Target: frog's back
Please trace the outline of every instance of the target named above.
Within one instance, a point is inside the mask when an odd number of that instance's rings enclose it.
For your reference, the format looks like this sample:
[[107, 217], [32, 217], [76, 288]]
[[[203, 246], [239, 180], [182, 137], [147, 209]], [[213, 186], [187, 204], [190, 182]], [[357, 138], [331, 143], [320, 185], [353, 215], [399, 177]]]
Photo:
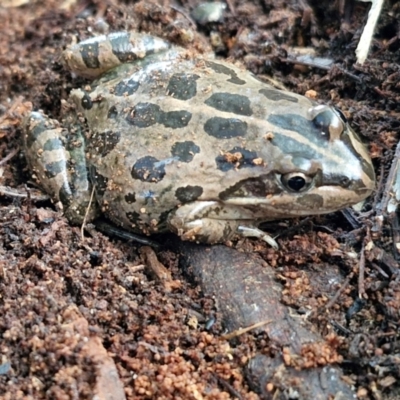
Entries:
[[[139, 230], [150, 233], [162, 226], [168, 213], [179, 205], [197, 200], [217, 200], [241, 183], [267, 175], [277, 168], [283, 158], [299, 154], [306, 160], [318, 160], [330, 156], [325, 150], [326, 141], [308, 115], [313, 103], [305, 97], [280, 91], [258, 80], [250, 73], [227, 63], [190, 58], [173, 50], [163, 56], [155, 55], [135, 63], [122, 65], [101, 78], [90, 93], [76, 91], [72, 95], [84, 113], [90, 129], [87, 151], [92, 179], [95, 184], [98, 200], [111, 218], [126, 226], [141, 225]], [[334, 157], [332, 162], [340, 163], [340, 157]]]

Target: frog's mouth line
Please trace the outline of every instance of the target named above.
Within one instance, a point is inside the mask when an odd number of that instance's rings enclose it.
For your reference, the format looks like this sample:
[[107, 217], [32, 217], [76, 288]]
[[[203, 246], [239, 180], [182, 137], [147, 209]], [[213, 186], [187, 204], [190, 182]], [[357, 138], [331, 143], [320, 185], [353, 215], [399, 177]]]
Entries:
[[292, 218], [331, 213], [359, 202], [364, 199], [370, 192], [370, 190], [365, 190], [362, 195], [350, 190], [339, 187], [331, 187], [321, 187], [311, 192], [298, 194], [287, 193], [266, 197], [234, 197], [221, 200], [199, 200], [187, 203], [177, 208], [176, 213], [180, 214], [186, 220], [197, 220], [205, 218], [221, 220], [254, 221], [267, 221], [288, 218]]
[[337, 211], [360, 202], [366, 198], [372, 191], [368, 188], [359, 192], [351, 190], [347, 190], [341, 187], [329, 187], [329, 186], [305, 193], [284, 193], [277, 195], [264, 198], [258, 197], [246, 198], [234, 197], [226, 199], [221, 202], [223, 207], [230, 207], [241, 208], [249, 211], [253, 217], [262, 219], [269, 215], [273, 216], [273, 218], [280, 218], [324, 214]]

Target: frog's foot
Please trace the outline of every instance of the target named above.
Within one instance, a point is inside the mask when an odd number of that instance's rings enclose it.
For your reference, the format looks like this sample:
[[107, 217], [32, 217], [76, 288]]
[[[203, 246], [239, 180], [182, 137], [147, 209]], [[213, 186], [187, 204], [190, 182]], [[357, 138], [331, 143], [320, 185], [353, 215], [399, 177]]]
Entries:
[[278, 245], [274, 239], [263, 231], [252, 225], [252, 220], [234, 219], [223, 219], [218, 217], [215, 212], [226, 218], [233, 216], [240, 218], [240, 209], [234, 208], [228, 208], [222, 209], [220, 203], [216, 202], [195, 202], [195, 203], [183, 205], [170, 215], [168, 222], [169, 228], [180, 236], [182, 240], [196, 241], [210, 244], [219, 243], [244, 237], [255, 237], [264, 240], [273, 248], [278, 248]]
[[182, 240], [196, 241], [210, 243], [210, 244], [217, 243], [232, 239], [236, 239], [239, 237], [251, 237], [258, 238], [264, 241], [277, 250], [279, 247], [276, 241], [269, 235], [263, 231], [255, 227], [239, 225], [245, 221], [238, 221], [203, 219], [186, 223], [185, 227], [180, 228], [176, 231]]
[[107, 71], [121, 64], [145, 58], [148, 55], [168, 50], [171, 46], [168, 42], [154, 36], [142, 33], [134, 32], [117, 32], [91, 38], [70, 46], [64, 51], [63, 56], [64, 61], [70, 71], [80, 76], [88, 78], [95, 78], [100, 76]]
[[91, 203], [91, 187], [88, 180], [84, 152], [83, 140], [76, 129], [70, 135], [74, 145], [66, 149], [67, 137], [67, 131], [60, 126], [58, 122], [38, 112], [32, 112], [25, 119], [23, 125], [24, 130], [23, 139], [26, 158], [35, 178], [45, 192], [49, 194], [55, 202], [61, 204], [66, 216], [72, 223], [81, 224], [86, 214], [87, 221], [93, 219], [96, 213], [96, 205]]

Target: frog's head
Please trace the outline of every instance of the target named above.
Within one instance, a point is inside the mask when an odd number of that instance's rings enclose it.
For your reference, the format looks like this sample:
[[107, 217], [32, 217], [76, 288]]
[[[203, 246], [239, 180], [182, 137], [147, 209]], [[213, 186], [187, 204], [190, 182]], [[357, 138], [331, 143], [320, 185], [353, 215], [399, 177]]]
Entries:
[[260, 217], [283, 218], [332, 212], [360, 202], [370, 195], [375, 186], [375, 175], [371, 159], [366, 148], [358, 136], [350, 127], [341, 112], [331, 107], [318, 105], [307, 109], [305, 116], [279, 113], [270, 117], [268, 121], [279, 128], [273, 134], [270, 143], [276, 153], [265, 174], [249, 181], [243, 181], [223, 199], [231, 204], [240, 204], [245, 196], [250, 205], [260, 209], [255, 213]]

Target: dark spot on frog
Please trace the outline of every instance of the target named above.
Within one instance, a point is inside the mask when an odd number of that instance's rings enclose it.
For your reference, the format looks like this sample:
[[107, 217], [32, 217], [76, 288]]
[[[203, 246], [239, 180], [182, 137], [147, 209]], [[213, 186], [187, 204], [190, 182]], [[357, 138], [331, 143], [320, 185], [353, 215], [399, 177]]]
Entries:
[[277, 147], [281, 150], [283, 154], [291, 154], [294, 158], [298, 157], [302, 159], [313, 159], [318, 156], [318, 152], [314, 149], [306, 144], [300, 142], [286, 135], [284, 135], [274, 131], [273, 134], [274, 136], [272, 140], [273, 145]]
[[110, 153], [116, 146], [120, 140], [121, 135], [120, 132], [107, 131], [99, 133], [97, 132], [93, 134], [90, 140], [88, 147], [97, 154], [103, 157]]
[[284, 92], [277, 89], [264, 89], [259, 89], [259, 93], [264, 95], [264, 96], [270, 100], [275, 101], [280, 101], [280, 100], [293, 102], [294, 103], [298, 103], [298, 98], [291, 96], [288, 94]]
[[136, 194], [134, 193], [127, 193], [129, 194], [125, 195], [125, 200], [128, 204], [132, 204], [136, 202]]
[[167, 94], [172, 97], [177, 99], [184, 100], [188, 100], [197, 95], [197, 87], [196, 80], [199, 79], [199, 75], [194, 74], [176, 73], [170, 78], [169, 83], [167, 89]]
[[136, 81], [132, 79], [128, 79], [130, 80], [124, 80], [119, 82], [114, 88], [114, 89], [113, 93], [117, 96], [127, 96], [131, 95], [137, 91], [140, 85], [139, 82]]
[[175, 191], [175, 195], [178, 200], [182, 203], [188, 203], [196, 200], [201, 196], [203, 192], [203, 188], [199, 186], [191, 186], [189, 185], [184, 187], [180, 187]]
[[116, 119], [118, 116], [118, 112], [116, 106], [112, 106], [108, 111], [107, 118], [112, 119]]
[[206, 133], [217, 138], [222, 139], [227, 139], [235, 137], [244, 137], [247, 132], [247, 123], [239, 119], [234, 118], [230, 118], [212, 117], [204, 123], [204, 129]]
[[126, 120], [132, 125], [144, 128], [151, 126], [157, 123], [163, 124], [165, 127], [175, 129], [187, 126], [192, 116], [190, 112], [184, 110], [165, 112], [161, 110], [160, 106], [150, 103], [139, 103], [129, 111]]
[[99, 43], [95, 41], [92, 41], [88, 43], [81, 43], [79, 47], [80, 47], [80, 50], [81, 56], [87, 68], [99, 68], [100, 66], [100, 62], [98, 57], [99, 55]]
[[102, 197], [107, 189], [108, 180], [109, 179], [103, 176], [104, 175], [99, 174], [94, 166], [89, 167], [90, 179], [94, 186], [95, 185], [96, 194], [101, 197]]
[[178, 128], [182, 128], [187, 126], [191, 119], [192, 115], [190, 112], [183, 110], [178, 110], [180, 111], [161, 112], [160, 117], [158, 122], [162, 124], [167, 128], [177, 129]]
[[195, 154], [197, 154], [200, 152], [200, 148], [194, 142], [190, 141], [186, 141], [184, 142], [177, 142], [172, 146], [171, 151], [172, 156], [176, 157], [182, 162], [188, 163], [192, 161]]
[[88, 93], [86, 92], [84, 92], [84, 94], [81, 100], [81, 104], [83, 109], [90, 110], [93, 106], [93, 102]]
[[226, 200], [230, 198], [243, 198], [247, 197], [264, 198], [269, 194], [272, 194], [274, 191], [272, 187], [267, 186], [266, 182], [271, 182], [269, 175], [265, 175], [258, 178], [248, 179], [239, 182], [223, 191], [219, 195], [220, 200]]
[[222, 74], [229, 75], [231, 78], [226, 81], [236, 84], [241, 85], [247, 84], [245, 83], [247, 82], [243, 80], [238, 77], [236, 72], [233, 70], [229, 68], [224, 65], [210, 61], [206, 61], [205, 64], [214, 71]]
[[47, 151], [58, 150], [64, 148], [64, 145], [62, 141], [59, 137], [55, 137], [55, 138], [48, 139], [44, 144], [43, 147], [43, 151]]
[[140, 214], [134, 211], [126, 213], [126, 215], [129, 221], [133, 223], [134, 225], [138, 223], [139, 220], [140, 222]]
[[[307, 139], [311, 142], [320, 146], [321, 144], [321, 131], [317, 128], [313, 122], [297, 114], [280, 114], [282, 115], [273, 114], [268, 117], [268, 121], [280, 129], [283, 129], [296, 132]], [[315, 154], [316, 151], [310, 147], [291, 138], [287, 135], [273, 131], [274, 136], [272, 140], [273, 144], [278, 146], [284, 153], [288, 154], [293, 153], [293, 149], [298, 149], [297, 153], [306, 152], [308, 153], [303, 155], [304, 158], [312, 158]]]
[[240, 147], [235, 147], [229, 150], [224, 154], [216, 156], [216, 160], [217, 168], [222, 171], [227, 171], [233, 169], [238, 169], [248, 167], [255, 167], [253, 160], [258, 158], [257, 152], [250, 151]]
[[35, 112], [30, 115], [29, 120], [29, 127], [27, 130], [26, 144], [28, 148], [32, 146], [42, 134], [47, 132], [49, 130], [56, 129], [57, 125], [53, 123], [53, 121], [47, 118], [45, 118], [40, 114]]
[[239, 115], [250, 116], [252, 115], [252, 111], [250, 107], [250, 101], [248, 97], [242, 95], [220, 92], [222, 93], [215, 93], [209, 98], [204, 102], [209, 106], [214, 108], [220, 111], [229, 112]]
[[151, 156], [146, 156], [137, 160], [137, 162], [132, 166], [131, 174], [134, 179], [138, 179], [144, 182], [150, 182], [155, 183], [160, 181], [164, 178], [165, 174], [165, 164], [161, 162], [157, 159]]
[[66, 165], [64, 160], [60, 160], [60, 161], [53, 162], [51, 163], [45, 164], [45, 169], [46, 177], [50, 179], [50, 178], [54, 178], [56, 176], [61, 172], [65, 172], [66, 170]]
[[160, 106], [150, 103], [139, 103], [131, 109], [128, 113], [126, 118], [127, 122], [131, 124], [140, 128], [145, 128], [153, 125], [157, 123], [159, 119], [162, 112]]
[[127, 50], [133, 47], [130, 42], [130, 37], [129, 33], [118, 33], [118, 34], [110, 36], [109, 37], [110, 42], [113, 54], [123, 63], [129, 61], [131, 61], [137, 58], [131, 51]]

